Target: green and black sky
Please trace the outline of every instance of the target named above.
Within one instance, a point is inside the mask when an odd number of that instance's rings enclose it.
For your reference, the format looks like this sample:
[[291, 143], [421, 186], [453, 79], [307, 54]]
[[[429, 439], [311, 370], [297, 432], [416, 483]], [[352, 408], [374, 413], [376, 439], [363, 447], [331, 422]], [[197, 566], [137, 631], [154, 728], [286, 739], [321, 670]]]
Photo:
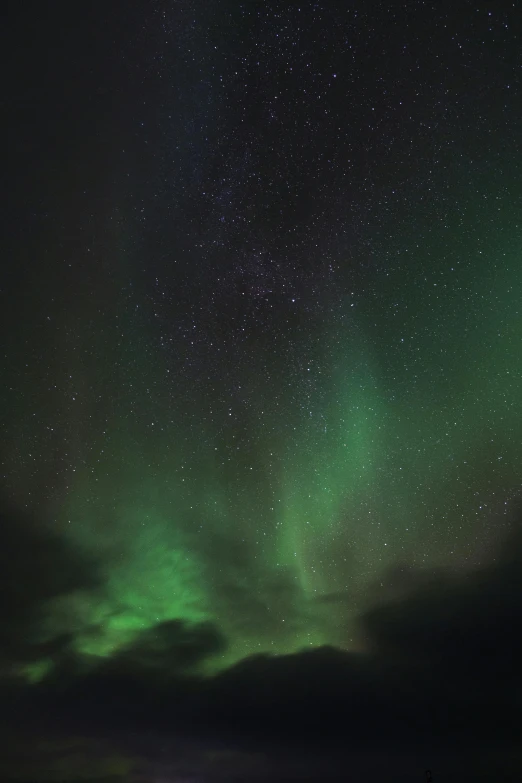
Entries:
[[94, 667], [167, 620], [211, 624], [227, 641], [203, 666], [214, 673], [254, 653], [287, 654], [324, 645], [364, 653], [369, 639], [357, 620], [365, 612], [406, 592], [413, 574], [446, 572], [458, 579], [493, 562], [517, 511], [522, 471], [522, 183], [520, 163], [520, 67], [515, 6], [489, 4], [314, 4], [130, 3], [124, 8], [12, 11], [9, 30], [10, 161], [0, 308], [3, 317], [1, 439], [2, 490], [6, 503], [90, 564], [97, 577], [51, 590], [22, 632], [41, 652], [9, 661], [10, 670], [35, 682], [54, 670], [52, 639], [66, 638], [71, 652]]

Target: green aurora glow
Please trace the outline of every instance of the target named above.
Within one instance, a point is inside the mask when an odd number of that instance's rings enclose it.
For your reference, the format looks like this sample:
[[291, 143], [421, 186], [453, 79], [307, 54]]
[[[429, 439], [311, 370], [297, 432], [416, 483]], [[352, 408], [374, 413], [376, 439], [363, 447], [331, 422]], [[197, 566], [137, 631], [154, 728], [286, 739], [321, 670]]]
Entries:
[[[72, 632], [76, 651], [95, 657], [109, 655], [144, 630], [168, 619], [215, 622], [229, 640], [228, 650], [210, 666], [222, 666], [253, 652], [287, 653], [309, 645], [329, 643], [351, 648], [357, 644], [353, 619], [380, 587], [393, 589], [393, 567], [469, 567], [479, 561], [496, 537], [519, 481], [518, 466], [522, 457], [522, 379], [520, 360], [522, 344], [520, 250], [501, 243], [484, 248], [469, 267], [455, 259], [431, 277], [421, 270], [405, 289], [402, 277], [390, 275], [379, 295], [379, 309], [370, 295], [355, 308], [333, 309], [325, 329], [312, 328], [294, 351], [299, 370], [278, 367], [273, 378], [257, 376], [251, 365], [244, 374], [244, 387], [252, 391], [247, 404], [230, 404], [231, 419], [205, 416], [209, 405], [220, 406], [206, 388], [194, 394], [193, 409], [201, 411], [199, 420], [172, 406], [167, 393], [168, 362], [153, 344], [153, 334], [122, 326], [108, 362], [97, 373], [91, 340], [71, 346], [55, 345], [56, 364], [63, 366], [32, 435], [33, 452], [59, 421], [60, 450], [67, 455], [67, 470], [56, 470], [55, 493], [46, 504], [48, 520], [81, 549], [92, 553], [103, 569], [103, 588], [59, 597], [49, 607], [40, 633], [45, 640], [60, 632]], [[49, 460], [18, 472], [19, 488], [32, 484], [34, 505], [41, 504], [38, 488], [48, 483]], [[28, 401], [30, 377], [20, 374], [16, 394]], [[30, 416], [30, 405], [12, 423], [12, 446], [18, 426]], [[46, 673], [45, 660], [28, 668], [34, 679]], [[60, 408], [72, 388], [77, 398]], [[95, 334], [101, 341], [108, 329], [97, 327]]]

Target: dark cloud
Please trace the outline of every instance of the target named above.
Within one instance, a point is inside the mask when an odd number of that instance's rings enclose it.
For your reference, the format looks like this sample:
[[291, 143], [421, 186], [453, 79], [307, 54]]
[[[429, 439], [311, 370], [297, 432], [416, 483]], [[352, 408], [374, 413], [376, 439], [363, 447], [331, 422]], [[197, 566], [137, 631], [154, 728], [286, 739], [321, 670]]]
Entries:
[[358, 746], [366, 743], [405, 744], [438, 738], [440, 742], [465, 743], [509, 741], [522, 727], [522, 629], [522, 538], [516, 534], [495, 562], [457, 577], [448, 574], [408, 576], [408, 588], [402, 594], [371, 608], [360, 619], [361, 635], [367, 643], [365, 652], [350, 653], [327, 647], [285, 656], [254, 655], [211, 678], [179, 678], [166, 687], [173, 670], [181, 674], [192, 657], [216, 655], [220, 648], [219, 633], [210, 627], [190, 632], [179, 623], [170, 623], [149, 632], [105, 667], [105, 687], [108, 694], [114, 682], [114, 671], [127, 667], [128, 682], [147, 681], [147, 694], [164, 683], [155, 703], [162, 706], [154, 716], [177, 726], [181, 723], [203, 730], [300, 742], [305, 737], [313, 737], [315, 742], [332, 741]]
[[227, 642], [211, 622], [191, 625], [179, 620], [173, 620], [164, 622], [144, 631], [127, 646], [120, 650], [111, 660], [114, 665], [131, 671], [160, 672], [162, 676], [174, 675], [196, 669], [204, 660], [225, 650]]
[[68, 646], [70, 639], [67, 634], [59, 633], [53, 636], [43, 630], [43, 620], [50, 601], [79, 589], [94, 588], [99, 584], [99, 575], [94, 564], [60, 536], [28, 514], [20, 512], [6, 503], [0, 503], [0, 593], [2, 597], [0, 613], [0, 664], [5, 677], [11, 672], [14, 665], [57, 655]]
[[[495, 558], [480, 568], [457, 575], [443, 571], [427, 574], [410, 570], [398, 588], [359, 617], [360, 638], [364, 640], [364, 650], [350, 653], [329, 646], [284, 656], [257, 655], [245, 659], [214, 676], [202, 676], [201, 664], [219, 657], [226, 650], [226, 639], [213, 624], [188, 624], [177, 619], [146, 630], [112, 656], [87, 665], [70, 651], [69, 638], [57, 637], [46, 641], [46, 656], [56, 660], [54, 675], [37, 687], [26, 689], [25, 710], [33, 697], [35, 705], [54, 705], [55, 712], [103, 723], [174, 729], [287, 743], [334, 743], [354, 748], [377, 744], [396, 747], [431, 741], [467, 745], [513, 741], [522, 728], [522, 534], [518, 529]], [[5, 659], [23, 661], [36, 660], [43, 652], [37, 641], [42, 614], [48, 601], [71, 590], [96, 584], [94, 569], [63, 542], [19, 515], [4, 515], [3, 537], [10, 550], [2, 547], [2, 586], [14, 599], [5, 605], [1, 632]], [[241, 613], [262, 618], [264, 613], [259, 606], [243, 603]], [[328, 600], [341, 601], [343, 595], [332, 595]], [[285, 583], [280, 586], [284, 601]]]
[[514, 534], [495, 561], [476, 570], [457, 576], [448, 573], [408, 575], [408, 585], [401, 586], [401, 594], [367, 610], [360, 618], [361, 635], [366, 641], [366, 652], [349, 654], [328, 647], [290, 656], [249, 658], [220, 675], [209, 685], [207, 713], [238, 726], [250, 719], [256, 730], [296, 737], [306, 734], [345, 737], [349, 741], [409, 741], [438, 736], [442, 741], [507, 740], [522, 728], [522, 625], [522, 534]]

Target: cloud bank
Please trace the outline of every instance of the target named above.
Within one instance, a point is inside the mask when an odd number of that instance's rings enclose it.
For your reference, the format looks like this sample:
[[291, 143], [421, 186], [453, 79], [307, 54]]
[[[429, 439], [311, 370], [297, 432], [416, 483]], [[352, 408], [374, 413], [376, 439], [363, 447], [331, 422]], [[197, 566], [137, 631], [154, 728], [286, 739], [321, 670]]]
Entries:
[[[320, 647], [289, 655], [253, 655], [212, 675], [204, 673], [225, 655], [228, 641], [216, 623], [170, 620], [147, 629], [106, 657], [79, 655], [70, 634], [51, 634], [46, 615], [61, 597], [76, 590], [95, 595], [103, 586], [96, 566], [54, 534], [10, 509], [3, 509], [0, 590], [9, 600], [3, 602], [1, 631], [4, 704], [7, 708], [43, 710], [112, 725], [166, 727], [204, 733], [300, 742], [307, 736], [323, 742], [404, 744], [436, 738], [453, 744], [510, 741], [522, 729], [522, 533], [518, 523], [508, 541], [486, 565], [460, 575], [442, 570], [432, 573], [405, 571], [396, 568], [389, 578], [398, 588], [364, 610], [357, 620], [361, 651], [350, 652], [332, 647]], [[40, 678], [31, 685], [20, 675], [40, 666]], [[256, 623], [256, 607], [250, 604], [251, 622]]]

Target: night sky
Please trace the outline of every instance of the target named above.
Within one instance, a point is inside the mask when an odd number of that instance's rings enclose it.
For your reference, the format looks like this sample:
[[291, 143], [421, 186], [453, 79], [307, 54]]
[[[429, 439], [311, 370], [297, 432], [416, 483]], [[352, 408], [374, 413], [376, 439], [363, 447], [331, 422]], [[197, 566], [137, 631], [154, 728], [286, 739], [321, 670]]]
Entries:
[[[521, 14], [516, 2], [276, 2], [221, 0], [118, 2], [101, 3], [11, 3], [2, 38], [7, 165], [0, 281], [1, 349], [1, 590], [10, 597], [3, 609], [1, 678], [7, 687], [40, 693], [64, 683], [110, 690], [118, 667], [134, 682], [198, 682], [198, 698], [247, 714], [237, 695], [249, 691], [256, 715], [271, 714], [259, 682], [290, 682], [293, 704], [302, 682], [340, 679], [360, 705], [380, 693], [394, 716], [412, 728], [409, 706], [432, 701], [443, 682], [442, 705], [456, 715], [451, 695], [467, 670], [471, 680], [455, 698], [468, 717], [487, 702], [506, 717], [522, 709], [522, 676], [516, 664], [522, 608], [520, 521], [522, 474], [522, 194]], [[445, 723], [437, 712], [430, 736]]]

